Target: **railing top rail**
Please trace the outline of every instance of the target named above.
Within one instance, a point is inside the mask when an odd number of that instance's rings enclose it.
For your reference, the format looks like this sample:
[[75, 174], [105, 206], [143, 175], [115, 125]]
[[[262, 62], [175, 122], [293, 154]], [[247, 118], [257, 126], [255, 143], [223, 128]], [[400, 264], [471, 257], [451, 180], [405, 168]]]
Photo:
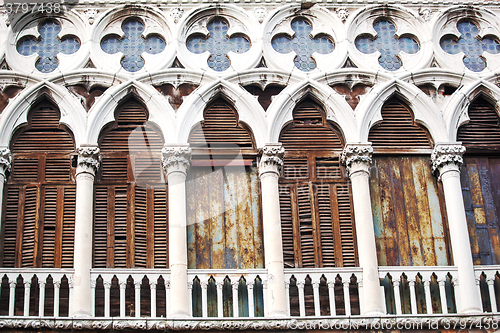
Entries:
[[337, 274], [356, 273], [362, 273], [362, 268], [360, 267], [339, 267], [337, 268], [295, 268], [291, 269], [291, 268], [284, 269], [284, 271], [285, 275], [302, 274], [328, 274], [333, 273]]
[[430, 272], [428, 271], [435, 272], [454, 272], [458, 270], [459, 269], [455, 266], [379, 266], [379, 272]]
[[91, 269], [91, 275], [104, 274], [142, 274], [146, 275], [150, 274], [151, 275], [155, 274], [164, 275], [169, 275], [170, 273], [170, 269], [155, 269], [135, 268], [95, 268]]
[[267, 274], [267, 269], [188, 269], [187, 271], [189, 276], [202, 275], [263, 275]]
[[45, 273], [52, 274], [50, 273], [72, 274], [74, 273], [74, 269], [66, 268], [0, 268], [0, 274], [8, 274], [15, 273], [22, 274], [26, 273], [27, 274]]

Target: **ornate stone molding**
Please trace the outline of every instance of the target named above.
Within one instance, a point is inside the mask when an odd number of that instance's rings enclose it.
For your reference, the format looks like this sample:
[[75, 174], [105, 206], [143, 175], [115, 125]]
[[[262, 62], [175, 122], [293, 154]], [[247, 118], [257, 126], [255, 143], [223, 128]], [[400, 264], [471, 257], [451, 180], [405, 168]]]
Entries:
[[370, 166], [372, 159], [373, 148], [372, 148], [370, 143], [363, 144], [347, 144], [344, 149], [342, 153], [341, 158], [342, 163], [346, 165], [346, 167], [350, 174], [351, 174], [354, 164], [364, 164], [368, 167]]
[[84, 10], [84, 13], [90, 25], [91, 25], [94, 23], [96, 15], [97, 16], [99, 12], [100, 11], [96, 8], [88, 8]]
[[349, 10], [345, 7], [341, 7], [336, 9], [336, 13], [340, 20], [341, 18], [342, 22], [344, 22], [346, 21], [349, 15]]
[[6, 172], [10, 172], [12, 163], [12, 159], [10, 150], [7, 148], [1, 148], [0, 151], [0, 175], [5, 175]]
[[434, 149], [431, 156], [432, 170], [434, 173], [437, 169], [441, 174], [441, 170], [444, 166], [451, 165], [455, 165], [459, 168], [463, 163], [463, 159], [462, 157], [465, 152], [466, 148], [460, 144], [438, 144]]
[[272, 172], [273, 173], [279, 174], [283, 165], [283, 159], [285, 152], [284, 148], [282, 146], [280, 142], [276, 144], [270, 144], [263, 147], [262, 152], [262, 156], [260, 160], [259, 169], [259, 175], [261, 176], [266, 173]]
[[176, 8], [171, 9], [170, 14], [170, 15], [174, 22], [175, 23], [177, 24], [182, 17], [184, 12], [184, 11], [182, 8], [178, 7]]
[[191, 155], [192, 149], [187, 145], [183, 146], [164, 146], [162, 149], [162, 165], [167, 175], [173, 172], [182, 172], [186, 175], [191, 163]]
[[78, 163], [77, 174], [84, 172], [85, 173], [90, 173], [94, 175], [97, 171], [100, 165], [100, 149], [97, 147], [81, 147], [77, 148], [78, 158]]

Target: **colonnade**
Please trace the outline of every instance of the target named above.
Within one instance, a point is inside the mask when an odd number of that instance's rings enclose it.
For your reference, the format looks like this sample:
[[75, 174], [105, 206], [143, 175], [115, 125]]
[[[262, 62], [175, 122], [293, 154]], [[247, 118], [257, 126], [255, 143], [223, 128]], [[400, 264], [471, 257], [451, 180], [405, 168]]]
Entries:
[[[437, 144], [431, 156], [433, 171], [437, 172], [442, 182], [449, 225], [451, 246], [455, 265], [458, 269], [458, 287], [455, 292], [462, 301], [457, 312], [471, 314], [481, 312], [481, 301], [474, 274], [472, 257], [460, 181], [460, 168], [465, 147], [458, 143]], [[347, 168], [352, 185], [354, 214], [356, 222], [356, 229], [359, 263], [363, 271], [361, 293], [360, 298], [364, 300], [362, 315], [377, 316], [385, 314], [383, 298], [380, 287], [369, 183], [369, 172], [373, 150], [370, 143], [355, 143], [346, 145], [342, 155], [342, 159]], [[162, 165], [167, 175], [169, 204], [169, 252], [170, 284], [171, 288], [168, 318], [189, 318], [189, 292], [187, 276], [186, 193], [186, 178], [191, 158], [191, 150], [188, 145], [169, 145], [162, 149]], [[266, 317], [283, 317], [287, 315], [287, 307], [283, 260], [279, 196], [279, 177], [283, 163], [284, 149], [279, 142], [263, 147], [259, 168], [262, 193], [262, 214], [265, 260], [265, 265], [268, 275]], [[92, 235], [94, 178], [99, 165], [99, 149], [95, 147], [82, 147], [77, 150], [78, 156], [78, 164], [76, 172], [76, 205], [74, 253], [74, 285], [72, 311], [72, 317], [83, 317], [92, 316], [91, 301]], [[5, 148], [0, 150], [0, 201], [2, 196], [6, 172], [10, 170], [11, 160], [10, 152]]]

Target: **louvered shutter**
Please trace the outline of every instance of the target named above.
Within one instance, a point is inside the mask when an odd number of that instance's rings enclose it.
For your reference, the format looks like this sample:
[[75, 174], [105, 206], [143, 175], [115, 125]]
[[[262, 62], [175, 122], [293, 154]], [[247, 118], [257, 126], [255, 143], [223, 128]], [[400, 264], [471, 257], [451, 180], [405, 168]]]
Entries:
[[351, 199], [352, 195], [347, 186], [336, 186], [337, 210], [339, 215], [338, 222], [338, 229], [340, 232], [340, 239], [342, 255], [342, 267], [356, 267], [356, 260], [355, 243], [353, 231], [355, 227], [353, 222], [352, 205]]
[[58, 267], [55, 265], [56, 247], [56, 232], [57, 228], [61, 228], [62, 226], [58, 224], [60, 217], [58, 213], [58, 190], [55, 186], [51, 188], [45, 188], [44, 198], [43, 235], [42, 258], [42, 267]]
[[288, 186], [280, 186], [280, 209], [281, 225], [282, 235], [283, 249], [284, 261], [285, 267], [293, 268], [296, 267], [295, 259], [294, 244], [295, 237], [294, 236], [294, 227], [292, 202], [291, 193], [291, 188]]
[[74, 242], [75, 220], [76, 198], [76, 187], [71, 185], [64, 187], [64, 196], [63, 219], [61, 257], [61, 268], [68, 268], [73, 267]]
[[30, 186], [25, 189], [24, 207], [22, 225], [22, 244], [21, 267], [34, 267], [35, 263], [35, 256], [38, 249], [35, 247], [39, 244], [36, 240], [38, 232], [38, 207], [37, 203], [38, 193], [38, 188], [35, 186]]
[[131, 254], [127, 248], [128, 243], [127, 241], [128, 237], [132, 237], [127, 227], [128, 210], [129, 206], [128, 204], [131, 199], [128, 194], [126, 186], [116, 186], [114, 189], [114, 234], [112, 237], [112, 241], [114, 244], [114, 252], [113, 259], [114, 267], [119, 268], [127, 268], [127, 254]]
[[3, 267], [16, 267], [16, 257], [19, 251], [16, 249], [17, 241], [17, 231], [18, 221], [20, 221], [21, 213], [19, 210], [22, 205], [20, 202], [20, 189], [17, 187], [7, 185], [6, 194], [6, 201], [4, 217], [4, 223], [3, 252]]
[[321, 245], [322, 265], [324, 267], [335, 267], [336, 265], [335, 261], [336, 257], [335, 254], [334, 231], [335, 226], [333, 223], [332, 209], [336, 209], [335, 205], [331, 206], [331, 196], [334, 195], [331, 191], [331, 185], [318, 185], [316, 191], [317, 195], [319, 223], [320, 241]]
[[457, 140], [467, 147], [467, 152], [474, 150], [483, 150], [498, 151], [500, 146], [500, 119], [494, 107], [487, 101], [484, 98], [480, 97], [472, 102], [468, 110], [469, 121], [458, 129]]
[[148, 228], [148, 191], [146, 188], [138, 187], [135, 190], [135, 267], [140, 267], [144, 268], [147, 266], [148, 252], [148, 244], [147, 240]]
[[163, 187], [154, 188], [153, 198], [154, 208], [154, 268], [168, 268], [168, 235], [167, 212], [167, 190], [164, 185]]
[[100, 268], [108, 267], [108, 220], [108, 186], [95, 186], [94, 215], [94, 245], [93, 249], [94, 257], [94, 262], [93, 267]]

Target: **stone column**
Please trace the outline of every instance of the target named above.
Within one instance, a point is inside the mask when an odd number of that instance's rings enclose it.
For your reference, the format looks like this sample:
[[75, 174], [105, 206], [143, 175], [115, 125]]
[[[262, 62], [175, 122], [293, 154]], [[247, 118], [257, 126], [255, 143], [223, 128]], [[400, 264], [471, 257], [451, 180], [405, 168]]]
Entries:
[[363, 300], [364, 309], [362, 315], [375, 316], [386, 314], [383, 304], [378, 271], [378, 263], [370, 195], [369, 181], [371, 158], [373, 150], [370, 143], [359, 144], [347, 144], [342, 154], [342, 161], [346, 165], [352, 185], [354, 215], [355, 219], [359, 264], [363, 270], [362, 277], [363, 288], [360, 296]]
[[96, 172], [99, 166], [99, 148], [95, 147], [82, 147], [77, 149], [78, 157], [78, 163], [76, 173], [76, 200], [75, 223], [74, 250], [74, 283], [72, 312], [69, 316], [78, 317], [92, 317], [94, 312], [91, 307], [92, 301], [90, 272], [92, 267], [93, 233], [93, 209], [94, 187], [94, 180]]
[[169, 246], [170, 288], [170, 298], [168, 306], [169, 312], [167, 317], [174, 318], [186, 318], [190, 316], [189, 305], [189, 300], [191, 296], [188, 291], [187, 263], [187, 225], [186, 202], [186, 180], [187, 172], [190, 166], [191, 150], [188, 145], [181, 145], [177, 146], [164, 146], [162, 150], [162, 163], [167, 175], [168, 187], [168, 198]]
[[[11, 168], [12, 160], [10, 150], [7, 148], [0, 148], [0, 221], [2, 221], [3, 196], [4, 188], [4, 184], [6, 180], [6, 172], [10, 172]], [[0, 231], [2, 226], [0, 224]]]
[[265, 311], [267, 316], [274, 317], [283, 317], [287, 316], [287, 307], [285, 287], [283, 255], [280, 213], [279, 194], [279, 188], [278, 181], [281, 168], [283, 164], [284, 149], [279, 142], [278, 144], [269, 144], [264, 147], [259, 167], [259, 175], [261, 183], [264, 250], [265, 258], [265, 264], [268, 274], [267, 302], [268, 307]]
[[454, 260], [454, 264], [458, 269], [459, 288], [454, 292], [459, 294], [462, 301], [457, 312], [468, 314], [481, 313], [481, 300], [478, 287], [476, 285], [469, 236], [460, 180], [460, 167], [463, 162], [462, 156], [465, 151], [465, 147], [458, 143], [456, 144], [437, 144], [431, 156], [433, 171], [438, 171], [439, 179], [442, 183], [445, 200], [450, 236], [451, 246]]

